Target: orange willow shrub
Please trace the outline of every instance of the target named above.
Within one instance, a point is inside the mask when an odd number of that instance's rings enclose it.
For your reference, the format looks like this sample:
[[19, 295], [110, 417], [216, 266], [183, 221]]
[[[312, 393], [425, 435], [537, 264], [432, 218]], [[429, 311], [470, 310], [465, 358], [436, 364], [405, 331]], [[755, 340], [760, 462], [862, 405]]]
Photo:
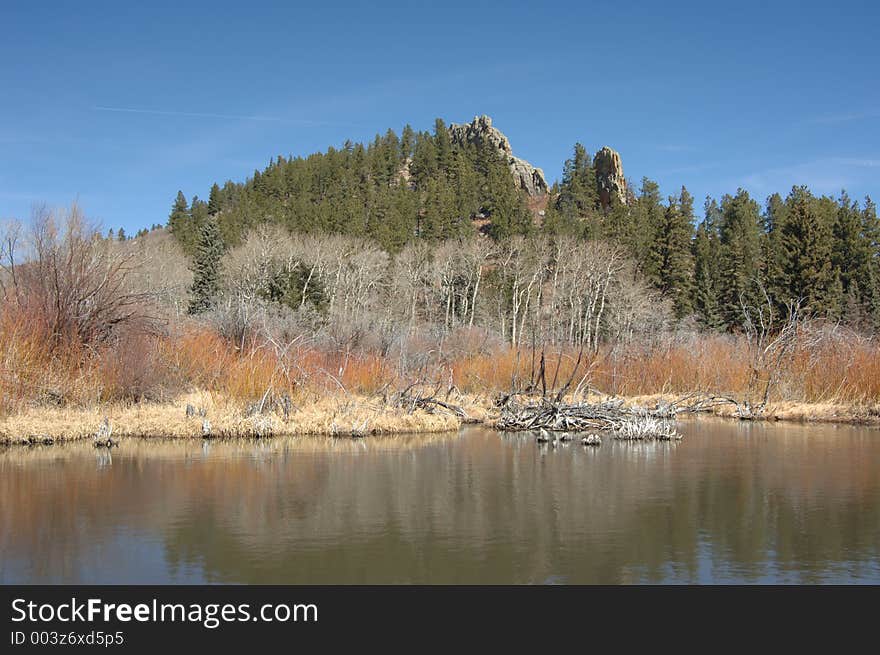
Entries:
[[68, 343], [64, 348], [53, 350], [47, 337], [26, 313], [10, 311], [0, 307], [0, 412], [9, 413], [17, 410], [28, 404], [59, 404], [67, 402], [86, 403], [96, 401], [100, 395], [100, 385], [96, 371], [96, 362], [88, 357], [83, 348], [75, 343]]
[[47, 364], [50, 360], [45, 341], [35, 336], [29, 327], [8, 312], [3, 312], [0, 316], [0, 368], [0, 411], [7, 413], [17, 409], [24, 401], [37, 395], [46, 383]]
[[331, 390], [340, 386], [351, 392], [369, 394], [374, 393], [386, 385], [395, 383], [399, 378], [394, 361], [375, 352], [353, 353], [334, 351], [323, 351], [315, 349], [304, 349], [297, 354], [299, 368], [303, 373], [305, 379], [310, 386]]
[[280, 392], [291, 392], [291, 386], [283, 376], [279, 376], [278, 362], [268, 350], [250, 346], [244, 352], [228, 340], [208, 329], [194, 328], [184, 330], [179, 334], [159, 340], [159, 348], [167, 365], [185, 385], [195, 388], [220, 392], [238, 398], [258, 398], [270, 388]]
[[[29, 405], [68, 403], [86, 405], [101, 401], [170, 400], [183, 391], [193, 389], [212, 391], [245, 401], [260, 398], [268, 389], [277, 394], [338, 393], [372, 394], [383, 389], [396, 390], [420, 377], [445, 389], [450, 382], [466, 393], [485, 394], [525, 388], [532, 379], [537, 383], [541, 353], [502, 347], [470, 354], [459, 348], [447, 359], [435, 360], [417, 373], [400, 370], [401, 360], [372, 351], [351, 352], [322, 349], [300, 344], [279, 351], [271, 342], [254, 340], [240, 347], [203, 325], [192, 323], [181, 327], [172, 335], [123, 334], [98, 348], [71, 345], [53, 349], [24, 314], [6, 311], [0, 314], [0, 412], [10, 413]], [[598, 353], [583, 353], [579, 366], [575, 349], [546, 350], [544, 368], [547, 386], [558, 388], [572, 378], [572, 388], [583, 382], [584, 387], [620, 395], [681, 394], [692, 392], [749, 394], [750, 364], [749, 345], [743, 337], [701, 335], [678, 341], [601, 348]], [[847, 334], [829, 334], [800, 343], [787, 364], [770, 401], [862, 403], [880, 402], [880, 348], [877, 341]]]
[[[741, 336], [694, 336], [686, 341], [601, 349], [597, 354], [584, 354], [572, 387], [584, 378], [584, 385], [608, 393], [621, 395], [682, 394], [692, 392], [727, 394], [748, 394], [751, 360], [748, 343]], [[880, 348], [876, 340], [848, 336], [844, 338], [826, 338], [796, 350], [770, 400], [859, 403], [880, 401]], [[532, 351], [505, 349], [491, 355], [463, 356], [450, 363], [456, 385], [465, 392], [477, 392], [510, 390], [514, 385], [524, 389], [537, 372], [539, 364], [532, 365]], [[563, 385], [572, 374], [578, 352], [566, 348], [562, 351], [556, 387]], [[550, 387], [560, 358], [559, 351], [546, 350], [545, 376]]]
[[788, 394], [810, 402], [880, 402], [880, 345], [875, 339], [863, 339], [851, 334], [843, 338], [823, 339], [817, 348], [809, 349], [798, 349], [794, 356], [788, 383], [791, 388]]
[[675, 342], [649, 346], [633, 346], [610, 351], [604, 354], [594, 376], [594, 385], [601, 390], [622, 395], [639, 395], [663, 393], [685, 393], [695, 391], [742, 393], [746, 391], [749, 375], [749, 361], [746, 344], [742, 341], [730, 337], [708, 336], [699, 338], [691, 338], [684, 342]]
[[372, 393], [397, 378], [393, 362], [375, 353], [351, 353], [323, 350], [302, 346], [278, 350], [271, 342], [257, 341], [246, 343], [242, 349], [211, 330], [199, 327], [186, 330], [174, 338], [165, 338], [159, 343], [162, 356], [179, 378], [192, 387], [220, 392], [235, 398], [248, 399], [260, 398], [269, 389], [276, 393], [294, 394], [303, 390], [323, 391], [344, 390], [354, 393]]
[[103, 348], [95, 358], [101, 387], [100, 397], [101, 401], [115, 401], [166, 400], [180, 393], [186, 387], [185, 382], [165, 358], [162, 347], [163, 339], [151, 334], [145, 334], [134, 331], [124, 332]]
[[[504, 348], [495, 353], [459, 357], [449, 363], [455, 385], [463, 391], [475, 393], [508, 390], [512, 388], [524, 388], [533, 380], [537, 380], [540, 368], [540, 352]], [[570, 350], [552, 350], [548, 348], [545, 352], [545, 376], [548, 387], [552, 387], [555, 378], [558, 387], [564, 384], [575, 371], [578, 353]], [[587, 370], [595, 361], [592, 355], [584, 353], [578, 368], [580, 372], [573, 384], [577, 383]]]
[[98, 402], [151, 400], [169, 400], [189, 388], [213, 391], [241, 400], [256, 400], [269, 390], [277, 394], [295, 394], [302, 391], [371, 394], [398, 379], [393, 361], [376, 353], [351, 353], [326, 351], [304, 347], [293, 348], [280, 354], [268, 343], [253, 342], [241, 349], [209, 328], [189, 325], [173, 335], [124, 334], [100, 347], [85, 348], [69, 344], [62, 348], [49, 346], [49, 340], [33, 328], [23, 315], [8, 311], [0, 314], [0, 412], [8, 414], [29, 405], [60, 404], [89, 405]]
[[[582, 353], [578, 364], [578, 351], [568, 348], [561, 350], [545, 349], [545, 378], [548, 387], [560, 387], [572, 378], [572, 389], [583, 380], [583, 385], [609, 393], [627, 395], [687, 392], [702, 389], [733, 391], [743, 388], [748, 378], [747, 360], [737, 360], [735, 345], [729, 340], [721, 338], [704, 338], [693, 343], [656, 346], [603, 347], [596, 353]], [[521, 388], [537, 378], [540, 367], [540, 352], [534, 354], [529, 350], [505, 349], [495, 354], [460, 358], [451, 364], [456, 385], [465, 391], [506, 390], [514, 384]]]

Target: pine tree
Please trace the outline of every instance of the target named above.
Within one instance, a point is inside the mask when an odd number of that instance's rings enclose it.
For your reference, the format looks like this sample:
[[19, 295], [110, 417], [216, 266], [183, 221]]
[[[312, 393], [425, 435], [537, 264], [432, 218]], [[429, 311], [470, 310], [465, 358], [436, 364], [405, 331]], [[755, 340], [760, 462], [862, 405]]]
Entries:
[[589, 237], [599, 236], [600, 230], [598, 207], [598, 194], [592, 160], [589, 154], [581, 143], [576, 143], [573, 150], [573, 156], [564, 162], [562, 182], [559, 187], [559, 193], [556, 203], [556, 207], [561, 215], [563, 221], [567, 224], [581, 223], [582, 227], [579, 231]]
[[762, 277], [761, 222], [758, 205], [744, 189], [739, 189], [736, 196], [725, 195], [721, 204], [721, 223], [719, 227], [721, 267], [719, 273], [721, 306], [722, 314], [728, 326], [738, 325], [742, 318], [742, 304], [752, 307], [761, 304], [763, 300], [761, 292]]
[[189, 314], [197, 314], [209, 310], [213, 307], [220, 292], [220, 272], [221, 260], [224, 250], [224, 245], [221, 239], [219, 229], [216, 220], [206, 220], [202, 227], [192, 267], [194, 277], [190, 293]]
[[861, 218], [858, 204], [850, 200], [844, 190], [839, 198], [837, 214], [833, 228], [834, 239], [832, 257], [832, 262], [840, 277], [841, 287], [845, 305], [844, 318], [851, 324], [863, 323], [864, 318], [861, 313], [862, 297], [861, 282], [869, 275], [870, 261], [870, 251], [862, 234]]
[[453, 162], [453, 147], [448, 129], [442, 119], [438, 118], [435, 121], [434, 139], [437, 155], [437, 165], [440, 171], [447, 175], [452, 168]]
[[783, 230], [788, 214], [788, 209], [780, 194], [774, 193], [767, 200], [763, 218], [762, 250], [765, 282], [767, 291], [778, 310], [778, 314], [782, 317], [786, 304], [786, 293], [784, 289], [782, 247], [781, 243]]
[[817, 203], [806, 187], [794, 187], [786, 201], [788, 216], [781, 230], [781, 250], [782, 266], [781, 287], [786, 295], [785, 300], [802, 300], [805, 308], [822, 315], [837, 316], [840, 309], [842, 292], [840, 280], [832, 260], [832, 231], [830, 221], [818, 211]]
[[704, 205], [705, 217], [698, 227], [693, 243], [694, 269], [694, 294], [693, 303], [700, 323], [707, 328], [715, 330], [724, 326], [720, 300], [720, 241], [718, 233], [718, 225], [720, 221], [720, 208], [715, 200], [707, 197]]
[[126, 234], [124, 228], [120, 227], [120, 228], [117, 234], [117, 239], [118, 241], [123, 242], [127, 240]]
[[417, 136], [414, 148], [412, 163], [410, 168], [413, 184], [417, 190], [424, 190], [429, 180], [437, 176], [438, 164], [437, 148], [433, 138], [426, 133], [422, 133]]
[[400, 140], [400, 157], [401, 161], [405, 160], [408, 158], [412, 157], [416, 138], [415, 132], [411, 126], [407, 123], [402, 130]]
[[426, 193], [425, 204], [420, 229], [420, 236], [425, 239], [436, 240], [444, 240], [457, 236], [460, 232], [462, 220], [456, 213], [456, 206], [455, 195], [444, 177], [429, 180]]
[[653, 257], [656, 262], [658, 287], [661, 292], [672, 299], [675, 316], [682, 319], [693, 311], [693, 255], [691, 247], [693, 232], [693, 198], [683, 186], [679, 198], [670, 197], [655, 240]]
[[657, 183], [647, 178], [643, 178], [639, 196], [631, 215], [633, 221], [631, 249], [639, 267], [650, 283], [658, 289], [662, 286], [661, 273], [663, 248], [661, 242], [664, 238], [663, 231], [663, 226], [665, 219], [665, 210], [662, 205], [659, 187]]
[[644, 238], [637, 223], [639, 215], [638, 202], [631, 189], [627, 188], [628, 199], [626, 203], [612, 202], [610, 209], [603, 215], [603, 236], [616, 240], [622, 245], [638, 260], [639, 244]]
[[456, 152], [450, 184], [454, 194], [454, 201], [457, 215], [463, 219], [469, 219], [479, 211], [481, 198], [480, 194], [481, 180], [474, 161], [474, 153], [471, 152], [472, 148], [464, 148]]
[[211, 187], [207, 207], [207, 211], [208, 215], [215, 215], [221, 211], [221, 190], [218, 184], [214, 183]]
[[[324, 286], [320, 279], [311, 276], [307, 267], [297, 266], [291, 270], [283, 269], [277, 271], [269, 278], [267, 286], [260, 294], [264, 299], [282, 304], [292, 309], [296, 309], [308, 302], [315, 310], [322, 311], [326, 308], [328, 300]], [[303, 293], [304, 287], [307, 291], [304, 298]]]
[[391, 223], [389, 227], [389, 233], [386, 243], [390, 252], [395, 253], [402, 249], [404, 245], [416, 235], [416, 227], [419, 211], [419, 197], [406, 188], [398, 187], [394, 192], [391, 201]]
[[255, 192], [259, 194], [264, 194], [266, 190], [265, 182], [262, 175], [260, 171], [255, 169], [252, 179], [251, 184]]
[[870, 199], [866, 199], [866, 213], [860, 209], [858, 203], [850, 200], [844, 190], [840, 196], [833, 228], [834, 239], [832, 261], [840, 279], [843, 302], [843, 317], [850, 325], [863, 328], [872, 328], [878, 319], [877, 256], [872, 237], [875, 228], [870, 217], [872, 209]]
[[189, 209], [189, 204], [182, 191], [178, 191], [168, 221], [168, 226], [171, 233], [178, 241], [188, 255], [192, 254], [198, 234], [194, 227]]
[[874, 329], [880, 329], [880, 220], [877, 215], [876, 206], [870, 197], [866, 197], [863, 209], [861, 213], [862, 219], [862, 235], [866, 242], [866, 246], [870, 254], [871, 265], [869, 267], [869, 272], [864, 284], [866, 291], [866, 296], [863, 302], [870, 321]]
[[502, 240], [514, 235], [525, 235], [530, 233], [532, 229], [531, 215], [524, 201], [522, 192], [515, 187], [513, 177], [505, 161], [489, 145], [483, 144], [477, 154], [479, 170], [485, 171], [485, 183], [481, 204], [488, 213], [491, 220], [489, 235], [496, 240]]

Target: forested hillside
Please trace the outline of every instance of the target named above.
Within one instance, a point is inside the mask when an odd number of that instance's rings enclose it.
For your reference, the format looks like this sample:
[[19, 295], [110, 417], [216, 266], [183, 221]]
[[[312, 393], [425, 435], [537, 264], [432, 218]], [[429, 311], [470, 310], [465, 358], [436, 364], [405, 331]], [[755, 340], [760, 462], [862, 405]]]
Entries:
[[[276, 159], [243, 183], [214, 184], [205, 200], [177, 195], [167, 224], [197, 268], [210, 265], [198, 259], [238, 246], [255, 226], [273, 223], [296, 235], [334, 234], [367, 239], [394, 257], [412, 243], [434, 244], [426, 250], [428, 258], [441, 241], [487, 239], [503, 247], [514, 235], [554, 241], [565, 235], [567, 243], [602, 240], [619, 246], [633, 265], [634, 275], [669, 302], [675, 319], [693, 318], [707, 329], [736, 329], [742, 325], [744, 307], [765, 306], [779, 321], [794, 302], [814, 316], [827, 317], [867, 331], [880, 327], [880, 226], [872, 200], [852, 201], [843, 190], [838, 198], [816, 197], [804, 186], [757, 200], [742, 188], [719, 199], [705, 198], [701, 218], [695, 214], [694, 199], [683, 185], [677, 194], [663, 198], [656, 183], [645, 177], [636, 191], [624, 181], [618, 155], [606, 147], [594, 159], [579, 142], [564, 165], [563, 178], [547, 190], [541, 172], [513, 156], [506, 139], [485, 116], [468, 125], [449, 127], [439, 118], [432, 133], [415, 131], [407, 125], [399, 135], [390, 129], [367, 145], [348, 142], [325, 153]], [[192, 308], [209, 308], [209, 300], [200, 297]], [[545, 266], [553, 272], [559, 263], [550, 257]], [[265, 296], [280, 298], [279, 292], [266, 289]]]
[[209, 219], [217, 220], [224, 243], [237, 244], [250, 227], [263, 223], [276, 223], [293, 232], [312, 233], [321, 232], [371, 238], [393, 253], [413, 239], [439, 240], [469, 236], [473, 231], [471, 219], [481, 212], [493, 215], [492, 235], [497, 238], [530, 231], [531, 221], [522, 195], [515, 188], [506, 163], [491, 144], [454, 143], [443, 121], [438, 118], [433, 135], [426, 132], [416, 133], [407, 125], [398, 136], [392, 129], [366, 145], [347, 142], [339, 149], [329, 148], [326, 153], [302, 157], [278, 158], [241, 185], [228, 181], [222, 187], [216, 184], [209, 191], [207, 203], [196, 197], [189, 201], [178, 193], [168, 224], [188, 253], [193, 254], [201, 227]]

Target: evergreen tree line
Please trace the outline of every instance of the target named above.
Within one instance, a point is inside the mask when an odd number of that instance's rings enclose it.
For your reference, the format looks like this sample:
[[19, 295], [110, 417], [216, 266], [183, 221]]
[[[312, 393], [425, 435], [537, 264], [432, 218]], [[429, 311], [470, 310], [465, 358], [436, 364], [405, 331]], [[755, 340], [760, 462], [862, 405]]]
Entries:
[[169, 218], [169, 228], [192, 259], [196, 285], [191, 312], [205, 310], [219, 283], [217, 264], [224, 250], [236, 246], [256, 225], [275, 224], [297, 234], [336, 234], [369, 239], [393, 255], [412, 242], [443, 242], [474, 237], [480, 224], [496, 244], [523, 235], [618, 243], [630, 257], [637, 275], [668, 299], [678, 320], [693, 316], [707, 330], [735, 329], [742, 324], [744, 306], [772, 304], [781, 318], [788, 304], [797, 300], [808, 312], [868, 330], [880, 329], [880, 228], [874, 203], [867, 197], [862, 204], [842, 193], [838, 199], [814, 196], [805, 186], [794, 187], [785, 199], [774, 193], [762, 206], [743, 189], [717, 200], [706, 198], [702, 219], [695, 218], [694, 199], [683, 186], [679, 194], [663, 199], [657, 183], [644, 177], [637, 193], [629, 189], [627, 202], [601, 206], [592, 159], [582, 144], [576, 144], [571, 158], [565, 162], [562, 180], [552, 187], [542, 216], [533, 216], [524, 193], [516, 189], [508, 165], [491, 146], [452, 143], [443, 120], [437, 119], [433, 133], [415, 132], [407, 125], [399, 136], [390, 130], [367, 145], [347, 143], [341, 148], [306, 157], [278, 158], [242, 184], [213, 185], [207, 202], [178, 193]]
[[813, 195], [806, 186], [795, 186], [784, 200], [779, 193], [770, 196], [762, 208], [743, 188], [719, 201], [707, 196], [702, 219], [695, 218], [694, 199], [683, 185], [679, 195], [668, 197], [664, 203], [657, 183], [645, 177], [637, 194], [629, 190], [627, 203], [601, 209], [590, 157], [578, 143], [572, 158], [565, 163], [562, 182], [552, 188], [542, 230], [550, 234], [568, 233], [588, 239], [612, 239], [625, 247], [646, 280], [672, 302], [675, 318], [694, 317], [708, 329], [735, 329], [743, 323], [743, 307], [772, 306], [775, 318], [783, 319], [790, 303], [797, 302], [812, 315], [843, 321], [864, 331], [880, 329], [880, 232], [875, 203], [868, 197], [860, 204], [842, 191], [839, 199]]
[[195, 196], [190, 202], [179, 191], [169, 218], [169, 227], [190, 257], [195, 253], [201, 229], [208, 220], [216, 220], [224, 243], [234, 247], [255, 224], [274, 223], [296, 233], [328, 233], [371, 238], [389, 252], [397, 252], [412, 239], [444, 240], [468, 235], [473, 229], [471, 219], [480, 214], [492, 216], [491, 232], [495, 239], [528, 232], [533, 224], [523, 196], [515, 189], [507, 164], [490, 145], [453, 144], [445, 124], [438, 118], [433, 134], [405, 127], [399, 136], [391, 130], [366, 145], [347, 142], [340, 148], [304, 157], [278, 158], [240, 185], [228, 180], [222, 187], [214, 183], [207, 202]]

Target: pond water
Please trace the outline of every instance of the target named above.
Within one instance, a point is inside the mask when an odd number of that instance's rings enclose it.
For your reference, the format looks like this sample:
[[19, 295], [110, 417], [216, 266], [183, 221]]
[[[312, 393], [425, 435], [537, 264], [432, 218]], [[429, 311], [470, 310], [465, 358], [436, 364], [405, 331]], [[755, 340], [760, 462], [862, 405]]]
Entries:
[[306, 438], [221, 442], [123, 440], [112, 452], [94, 449], [89, 443], [0, 450], [0, 583], [843, 583], [880, 582], [880, 429], [731, 422], [710, 419], [681, 423], [684, 439], [676, 443], [622, 443], [607, 439], [600, 447], [538, 445], [530, 435], [505, 435], [483, 428], [467, 428], [456, 435], [352, 439]]

